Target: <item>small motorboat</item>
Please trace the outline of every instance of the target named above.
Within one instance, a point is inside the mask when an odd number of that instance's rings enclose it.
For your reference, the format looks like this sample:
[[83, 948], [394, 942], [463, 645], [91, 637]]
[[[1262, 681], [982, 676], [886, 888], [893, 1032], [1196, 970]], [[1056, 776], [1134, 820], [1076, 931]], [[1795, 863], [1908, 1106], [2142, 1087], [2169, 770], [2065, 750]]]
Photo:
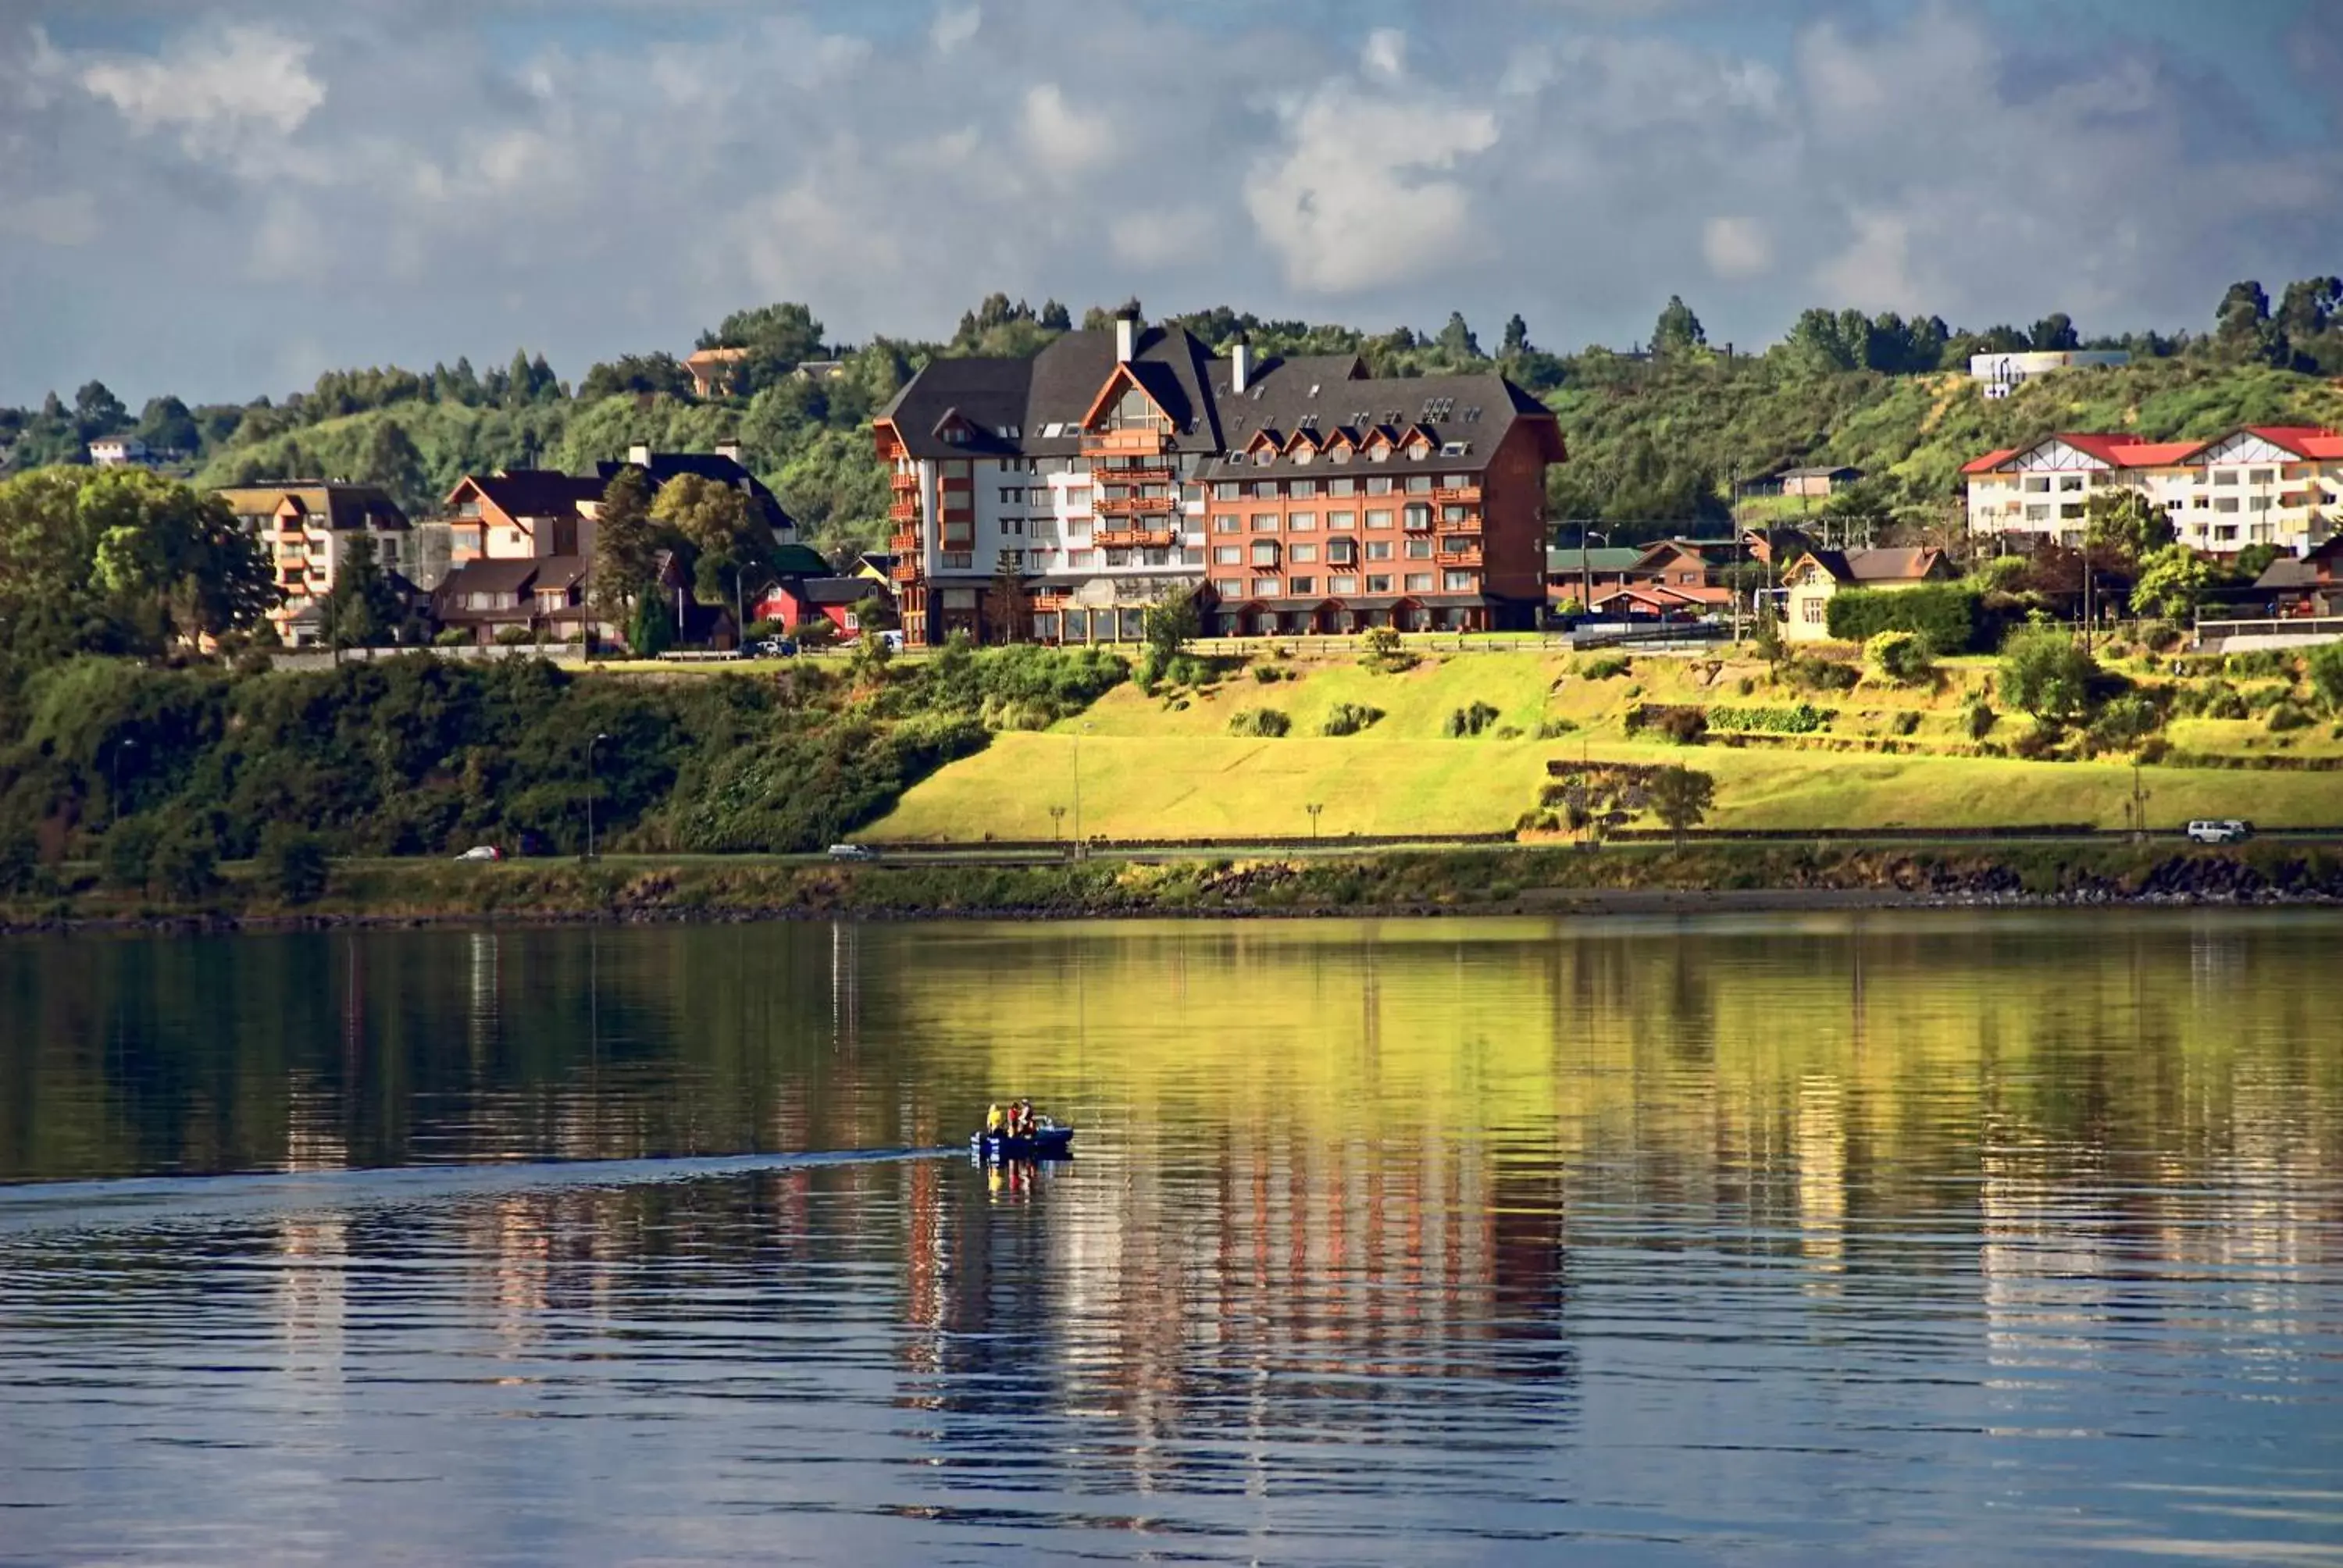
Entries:
[[1030, 1132], [1015, 1135], [980, 1131], [970, 1136], [970, 1144], [971, 1155], [988, 1161], [1027, 1160], [1059, 1160], [1071, 1158], [1071, 1145], [1076, 1130], [1070, 1126], [1061, 1126], [1043, 1121]]

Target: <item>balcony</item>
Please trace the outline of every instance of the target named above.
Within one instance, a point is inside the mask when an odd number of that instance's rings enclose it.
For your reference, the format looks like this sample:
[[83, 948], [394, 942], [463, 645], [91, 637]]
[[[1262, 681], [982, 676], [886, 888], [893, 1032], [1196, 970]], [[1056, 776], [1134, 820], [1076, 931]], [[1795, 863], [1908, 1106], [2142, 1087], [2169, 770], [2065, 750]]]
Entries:
[[1174, 496], [1111, 497], [1101, 496], [1095, 503], [1094, 509], [1098, 514], [1107, 516], [1128, 516], [1171, 513], [1177, 509], [1178, 502]]
[[1483, 491], [1479, 485], [1451, 487], [1436, 487], [1432, 494], [1434, 504], [1477, 504], [1482, 500]]
[[921, 549], [920, 535], [916, 528], [897, 530], [889, 537], [889, 550], [900, 556], [915, 555]]
[[891, 521], [901, 523], [917, 522], [920, 517], [920, 508], [917, 498], [905, 500], [900, 498], [890, 505], [888, 515]]
[[1176, 528], [1160, 528], [1099, 529], [1094, 532], [1092, 543], [1101, 548], [1171, 548], [1178, 547], [1179, 538]]
[[1130, 467], [1112, 467], [1093, 468], [1091, 477], [1094, 482], [1104, 484], [1145, 485], [1149, 484], [1168, 486], [1173, 482], [1173, 472], [1169, 466], [1148, 465]]
[[1159, 456], [1166, 450], [1169, 437], [1166, 432], [1151, 428], [1083, 433], [1081, 450], [1085, 457]]

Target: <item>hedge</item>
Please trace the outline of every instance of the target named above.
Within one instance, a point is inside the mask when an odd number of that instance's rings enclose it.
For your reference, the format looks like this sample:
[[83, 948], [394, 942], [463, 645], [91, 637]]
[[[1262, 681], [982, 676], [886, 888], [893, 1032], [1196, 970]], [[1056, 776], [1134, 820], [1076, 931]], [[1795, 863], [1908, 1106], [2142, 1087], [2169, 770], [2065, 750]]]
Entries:
[[1928, 585], [1899, 590], [1850, 589], [1835, 593], [1827, 601], [1827, 628], [1833, 639], [1861, 643], [1885, 630], [1913, 631], [1926, 637], [1933, 652], [1940, 656], [1984, 650], [1985, 619], [1978, 593], [1959, 585]]
[[1809, 734], [1825, 730], [1836, 716], [1836, 711], [1802, 703], [1795, 707], [1713, 707], [1706, 710], [1709, 728], [1719, 731]]

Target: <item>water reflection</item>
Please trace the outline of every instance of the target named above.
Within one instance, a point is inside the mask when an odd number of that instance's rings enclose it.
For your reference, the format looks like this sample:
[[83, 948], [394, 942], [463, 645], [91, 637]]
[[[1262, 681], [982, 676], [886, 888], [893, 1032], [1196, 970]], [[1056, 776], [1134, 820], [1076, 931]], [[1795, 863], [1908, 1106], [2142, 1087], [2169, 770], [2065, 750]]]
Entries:
[[[950, 1560], [998, 1548], [1239, 1560], [1508, 1559], [1530, 1541], [1581, 1541], [1609, 1560], [2118, 1560], [2134, 1552], [2310, 1560], [2342, 1538], [2343, 1051], [2310, 986], [2343, 921], [2235, 917], [1045, 927], [794, 927], [370, 935], [0, 945], [0, 1175], [157, 1182], [0, 1190], [0, 1513], [11, 1553], [242, 1562], [266, 1556]], [[958, 1157], [681, 1169], [646, 1157], [820, 1150], [934, 1150], [1014, 1091], [1083, 1126], [1071, 1165], [984, 1169]], [[179, 1174], [283, 1171], [240, 1187]]]

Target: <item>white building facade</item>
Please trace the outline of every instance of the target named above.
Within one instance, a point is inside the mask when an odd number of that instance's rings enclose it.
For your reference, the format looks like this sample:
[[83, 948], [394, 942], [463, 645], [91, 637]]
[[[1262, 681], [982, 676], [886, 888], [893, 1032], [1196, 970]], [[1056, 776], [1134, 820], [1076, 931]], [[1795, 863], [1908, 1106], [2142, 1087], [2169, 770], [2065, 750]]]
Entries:
[[2333, 537], [2343, 512], [2343, 436], [2311, 427], [2243, 427], [2207, 442], [2147, 442], [2128, 435], [2064, 432], [2028, 448], [1991, 453], [1965, 467], [1969, 529], [1978, 535], [2024, 534], [2073, 547], [2085, 537], [2091, 495], [2116, 487], [2136, 490], [2168, 517], [2179, 542], [2204, 552], [2224, 556], [2265, 544], [2299, 557]]

